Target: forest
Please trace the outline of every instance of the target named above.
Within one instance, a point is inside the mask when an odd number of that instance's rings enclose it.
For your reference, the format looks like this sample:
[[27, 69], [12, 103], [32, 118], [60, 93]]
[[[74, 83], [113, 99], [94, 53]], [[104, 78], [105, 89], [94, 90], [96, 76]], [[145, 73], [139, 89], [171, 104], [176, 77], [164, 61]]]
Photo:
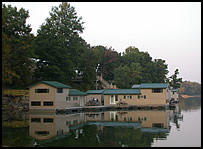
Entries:
[[201, 84], [197, 83], [198, 82], [183, 81], [181, 84], [180, 89], [181, 93], [185, 95], [201, 95]]
[[[148, 52], [144, 52], [134, 46], [126, 47], [123, 53], [119, 53], [111, 47], [106, 47], [102, 45], [89, 45], [81, 36], [84, 30], [84, 22], [82, 21], [82, 17], [78, 17], [74, 7], [70, 6], [70, 4], [66, 2], [62, 2], [58, 7], [51, 7], [50, 15], [41, 25], [37, 32], [37, 36], [31, 33], [32, 30], [31, 25], [25, 23], [29, 16], [29, 11], [25, 10], [24, 8], [18, 9], [9, 5], [2, 4], [2, 87], [12, 89], [27, 89], [28, 86], [39, 81], [45, 80], [48, 81], [58, 81], [83, 91], [86, 91], [90, 89], [95, 89], [95, 85], [96, 75], [102, 75], [105, 80], [116, 85], [119, 88], [131, 88], [132, 84], [145, 83], [157, 83], [168, 82], [176, 88], [180, 87], [180, 82], [182, 82], [182, 78], [177, 78], [178, 72], [178, 68], [171, 77], [167, 78], [168, 70], [168, 66], [164, 60], [160, 59], [153, 59]], [[81, 80], [79, 84], [74, 80]]]

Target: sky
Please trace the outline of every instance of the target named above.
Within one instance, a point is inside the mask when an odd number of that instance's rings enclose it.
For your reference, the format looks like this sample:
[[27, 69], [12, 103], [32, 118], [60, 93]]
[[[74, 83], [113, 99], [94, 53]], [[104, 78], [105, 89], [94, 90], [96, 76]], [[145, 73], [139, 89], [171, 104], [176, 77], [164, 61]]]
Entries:
[[[82, 17], [83, 25], [85, 29], [80, 36], [89, 44], [93, 46], [101, 45], [107, 47], [111, 47], [119, 53], [124, 52], [127, 47], [134, 46], [143, 52], [148, 52], [153, 59], [160, 59], [165, 60], [168, 67], [169, 72], [167, 76], [168, 77], [174, 74], [175, 69], [179, 69], [179, 77], [183, 79], [183, 81], [189, 81], [201, 83], [201, 2], [70, 2], [70, 5], [74, 7], [78, 17]], [[37, 31], [44, 22], [45, 24], [45, 19], [50, 16], [51, 8], [54, 6], [59, 6], [60, 2], [3, 2], [3, 4], [15, 6], [19, 9], [22, 8], [29, 11], [30, 16], [27, 20], [26, 24], [31, 24], [32, 32], [37, 36]]]

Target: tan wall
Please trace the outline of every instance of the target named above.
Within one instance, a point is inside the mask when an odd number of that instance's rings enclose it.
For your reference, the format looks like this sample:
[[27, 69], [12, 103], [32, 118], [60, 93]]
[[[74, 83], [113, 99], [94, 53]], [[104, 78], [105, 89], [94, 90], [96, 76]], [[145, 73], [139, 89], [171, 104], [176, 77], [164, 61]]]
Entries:
[[[130, 105], [165, 105], [166, 103], [166, 89], [163, 89], [163, 93], [152, 93], [152, 89], [141, 89], [141, 95], [139, 96], [143, 96], [143, 98], [138, 99], [138, 95], [131, 95], [132, 97], [132, 99], [127, 98], [127, 96], [130, 96], [128, 95], [122, 95], [118, 95], [118, 100], [119, 102], [121, 98], [122, 101], [124, 101]], [[109, 105], [110, 103], [110, 96], [112, 95], [104, 95], [104, 105]], [[146, 94], [146, 99], [144, 99], [144, 94], [145, 96]], [[126, 96], [126, 98], [125, 100], [124, 97], [125, 96]]]
[[[81, 105], [80, 104], [80, 100], [85, 100], [83, 101], [85, 102], [86, 97], [84, 96], [70, 96], [71, 100], [70, 101], [66, 101], [64, 104], [65, 107], [73, 107], [84, 106], [84, 103]], [[73, 100], [74, 97], [77, 97], [77, 100]], [[81, 99], [81, 98], [82, 98], [83, 99]]]
[[[56, 105], [55, 106], [55, 97], [56, 89], [54, 87], [41, 83], [39, 84], [34, 86], [29, 89], [29, 109], [55, 109]], [[35, 93], [35, 89], [49, 89], [49, 93]], [[54, 101], [53, 106], [43, 106], [43, 102], [46, 101], [53, 101], [53, 103]], [[41, 102], [41, 106], [31, 106], [31, 102], [33, 101], [39, 101]]]
[[69, 89], [65, 88], [63, 88], [63, 93], [55, 93], [56, 101], [56, 109], [65, 109], [65, 108], [70, 106], [68, 102], [66, 101], [66, 97], [70, 96], [69, 95]]

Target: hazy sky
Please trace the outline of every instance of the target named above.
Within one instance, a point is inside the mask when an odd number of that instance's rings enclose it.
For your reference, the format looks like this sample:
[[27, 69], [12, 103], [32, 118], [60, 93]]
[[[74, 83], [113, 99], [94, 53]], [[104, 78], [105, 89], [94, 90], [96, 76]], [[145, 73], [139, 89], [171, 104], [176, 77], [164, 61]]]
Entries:
[[[178, 77], [182, 77], [184, 81], [193, 81], [201, 83], [201, 2], [70, 2], [71, 6], [75, 7], [78, 17], [82, 16], [85, 28], [81, 36], [86, 42], [92, 46], [100, 45], [110, 47], [110, 46], [118, 52], [124, 52], [127, 47], [131, 46], [135, 46], [141, 51], [148, 52], [153, 59], [161, 59], [165, 60], [169, 71], [168, 76], [174, 75], [175, 68], [179, 69], [179, 73]], [[27, 24], [31, 24], [32, 32], [36, 35], [41, 24], [44, 23], [46, 18], [51, 16], [49, 14], [52, 6], [59, 6], [60, 2], [2, 2], [14, 6], [18, 8], [22, 8], [29, 11], [30, 16], [27, 20]]]

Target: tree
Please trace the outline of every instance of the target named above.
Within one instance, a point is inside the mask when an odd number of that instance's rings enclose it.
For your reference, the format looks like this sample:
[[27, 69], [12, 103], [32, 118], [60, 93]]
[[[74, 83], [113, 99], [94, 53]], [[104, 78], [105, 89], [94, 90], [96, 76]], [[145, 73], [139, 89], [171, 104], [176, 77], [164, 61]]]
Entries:
[[31, 59], [32, 55], [31, 44], [33, 38], [33, 34], [31, 34], [31, 30], [30, 25], [26, 25], [26, 20], [29, 16], [29, 12], [22, 8], [18, 11], [16, 7], [11, 7], [11, 5], [6, 6], [4, 3], [2, 6], [2, 42], [3, 42], [2, 46], [3, 50], [2, 61], [3, 67], [2, 76], [3, 74], [2, 80], [3, 84], [12, 88], [26, 88], [27, 86], [31, 81], [31, 74], [32, 76], [31, 68], [33, 67], [33, 63]]
[[49, 18], [47, 18], [45, 23], [43, 23], [38, 31], [37, 39], [35, 40], [36, 50], [35, 52], [38, 58], [37, 69], [35, 73], [35, 78], [42, 80], [53, 80], [69, 84], [71, 85], [72, 78], [76, 76], [76, 70], [78, 70], [81, 57], [84, 53], [87, 45], [84, 40], [78, 35], [83, 32], [83, 25], [82, 27], [83, 22], [81, 21], [82, 17], [78, 17], [74, 7], [70, 6], [70, 4], [63, 2], [57, 7], [52, 7]]
[[121, 77], [120, 79], [120, 80], [124, 80], [122, 78], [127, 78], [126, 76], [122, 76], [122, 74], [118, 72], [122, 72], [125, 67], [126, 71], [128, 66], [129, 70], [128, 79], [129, 81], [125, 82], [130, 84], [122, 85], [123, 86], [132, 86], [133, 84], [144, 83], [156, 83], [165, 82], [167, 73], [168, 73], [167, 66], [167, 64], [165, 64], [165, 60], [160, 59], [156, 59], [152, 61], [152, 57], [150, 56], [148, 52], [145, 52], [139, 51], [139, 49], [135, 47], [131, 46], [126, 49], [124, 54], [122, 56], [118, 56], [118, 58], [116, 62], [115, 68], [120, 68], [113, 72], [116, 79], [115, 83], [118, 83], [115, 85], [119, 86], [119, 79], [118, 77]]
[[116, 68], [115, 68], [114, 72], [115, 76], [114, 78], [114, 82], [117, 86], [119, 88], [123, 88], [123, 89], [132, 87], [130, 85], [132, 81], [130, 80], [132, 79], [129, 75], [131, 72], [129, 67], [125, 65], [124, 66], [120, 66]]
[[102, 74], [104, 79], [108, 81], [113, 80], [114, 80], [114, 75], [113, 70], [114, 72], [115, 65], [118, 55], [118, 53], [112, 49], [111, 50], [111, 46], [110, 48], [105, 50], [104, 55], [104, 60]]
[[182, 78], [179, 78], [177, 77], [179, 73], [179, 71], [180, 70], [176, 69], [173, 75], [169, 77], [169, 80], [168, 78], [170, 85], [171, 86], [175, 89], [180, 88], [182, 80]]

